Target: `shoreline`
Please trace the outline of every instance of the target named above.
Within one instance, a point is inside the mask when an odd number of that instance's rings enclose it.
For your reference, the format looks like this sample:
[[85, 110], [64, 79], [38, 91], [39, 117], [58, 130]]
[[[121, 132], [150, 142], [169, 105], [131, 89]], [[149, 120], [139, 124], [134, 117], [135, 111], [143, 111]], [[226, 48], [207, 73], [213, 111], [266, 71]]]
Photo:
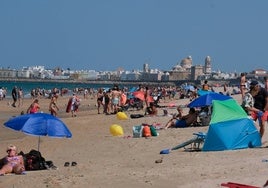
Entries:
[[[191, 85], [201, 86], [203, 80], [184, 80], [164, 81], [149, 81], [135, 80], [131, 81], [127, 80], [128, 81], [118, 80], [78, 80], [64, 79], [66, 80], [60, 79], [40, 79], [20, 78], [0, 78], [1, 83], [2, 82], [19, 82], [17, 83], [25, 82], [30, 82], [51, 83], [63, 83], [84, 84], [106, 84], [111, 85], [115, 84], [120, 85], [137, 85], [142, 84], [140, 85], [157, 86], [179, 86], [183, 84], [187, 83]], [[225, 84], [230, 85], [228, 86], [235, 85], [239, 85], [240, 80], [239, 78], [235, 78], [233, 79], [223, 80], [207, 79], [210, 85], [216, 85], [218, 84], [223, 86]]]
[[15, 79], [7, 78], [9, 79], [4, 78], [0, 78], [0, 81], [5, 82], [29, 82], [52, 83], [68, 83], [87, 84], [107, 84], [111, 85], [115, 84], [136, 85], [140, 84], [145, 85], [155, 85], [166, 86], [164, 85], [171, 86], [175, 86], [176, 81], [172, 82], [173, 81], [166, 81], [168, 82], [160, 81], [157, 82], [153, 81], [126, 81], [110, 80], [112, 81], [106, 80], [108, 81], [100, 80], [63, 80], [59, 79], [55, 80], [47, 79]]

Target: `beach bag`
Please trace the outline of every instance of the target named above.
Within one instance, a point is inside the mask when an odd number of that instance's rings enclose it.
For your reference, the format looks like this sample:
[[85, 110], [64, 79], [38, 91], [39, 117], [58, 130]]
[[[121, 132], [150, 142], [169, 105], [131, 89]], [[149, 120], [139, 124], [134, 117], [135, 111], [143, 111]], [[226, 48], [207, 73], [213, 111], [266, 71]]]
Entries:
[[158, 136], [158, 134], [154, 126], [152, 125], [150, 125], [150, 129], [152, 137], [153, 136]]
[[43, 158], [40, 152], [36, 150], [32, 150], [28, 153], [24, 154], [25, 169], [28, 171], [37, 170], [43, 170], [48, 169], [48, 167], [46, 163], [44, 156]]
[[150, 126], [148, 125], [144, 125], [143, 128], [143, 136], [146, 137], [151, 137], [152, 136]]
[[138, 126], [133, 126], [132, 130], [133, 128], [133, 138], [138, 138], [142, 137], [143, 133], [143, 126], [141, 125], [136, 125]]

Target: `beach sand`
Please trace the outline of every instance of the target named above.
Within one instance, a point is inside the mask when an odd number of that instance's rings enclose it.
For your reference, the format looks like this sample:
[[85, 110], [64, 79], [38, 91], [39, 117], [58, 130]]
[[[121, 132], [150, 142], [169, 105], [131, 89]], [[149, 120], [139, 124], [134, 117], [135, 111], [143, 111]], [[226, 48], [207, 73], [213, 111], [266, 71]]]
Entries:
[[[189, 188], [195, 187], [206, 188], [210, 188], [221, 187], [221, 183], [232, 182], [253, 185], [261, 187], [268, 178], [268, 163], [262, 162], [262, 159], [268, 159], [267, 148], [261, 148], [214, 152], [188, 152], [183, 149], [176, 150], [167, 155], [160, 155], [159, 152], [164, 149], [173, 147], [193, 137], [193, 133], [198, 132], [206, 132], [209, 127], [193, 127], [182, 129], [178, 129], [158, 130], [159, 136], [147, 138], [132, 138], [132, 126], [144, 123], [158, 123], [163, 125], [171, 118], [166, 116], [146, 117], [136, 119], [118, 120], [115, 115], [111, 115], [97, 114], [96, 99], [92, 99], [82, 100], [79, 112], [77, 117], [72, 118], [70, 114], [65, 113], [65, 108], [68, 101], [68, 97], [60, 97], [57, 102], [60, 107], [59, 117], [64, 121], [71, 131], [73, 135], [72, 139], [60, 138], [41, 137], [40, 151], [46, 160], [52, 160], [58, 168], [57, 170], [29, 171], [26, 175], [6, 175], [0, 177], [0, 187], [51, 188], [63, 187], [64, 188], [96, 187], [101, 188], [112, 187], [116, 188], [135, 187], [148, 187], [161, 188], [165, 187], [174, 188], [178, 187]], [[19, 115], [22, 110], [26, 111], [31, 102], [30, 98], [24, 101], [23, 107], [17, 108], [8, 105], [8, 99], [0, 102], [0, 150], [0, 156], [6, 156], [5, 152], [7, 145], [12, 144], [16, 145], [19, 151], [28, 152], [32, 149], [37, 149], [38, 137], [30, 136], [5, 128], [2, 124], [13, 116]], [[112, 136], [109, 131], [111, 124], [118, 124], [122, 126], [124, 130], [124, 136]], [[173, 102], [177, 105], [181, 105], [189, 103], [189, 99], [181, 99], [173, 101], [167, 100], [160, 103], [166, 105]], [[41, 111], [48, 113], [49, 99], [40, 99]], [[77, 162], [77, 166], [64, 167], [64, 162]], [[126, 111], [127, 115], [138, 113], [145, 113], [142, 111]], [[263, 141], [267, 141], [267, 137], [268, 131], [266, 131]], [[239, 101], [241, 97], [240, 95], [232, 96]], [[175, 112], [175, 109], [167, 109], [170, 113]], [[162, 160], [162, 163], [156, 163], [156, 160]], [[159, 108], [159, 115], [164, 114]], [[186, 114], [188, 109], [184, 109]]]

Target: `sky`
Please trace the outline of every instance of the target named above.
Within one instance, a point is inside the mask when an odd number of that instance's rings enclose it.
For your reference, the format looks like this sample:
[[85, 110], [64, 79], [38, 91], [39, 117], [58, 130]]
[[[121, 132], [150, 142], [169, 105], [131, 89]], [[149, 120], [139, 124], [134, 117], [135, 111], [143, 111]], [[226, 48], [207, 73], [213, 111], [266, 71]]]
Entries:
[[31, 66], [45, 66], [46, 70], [58, 67], [63, 69], [80, 70], [113, 71], [119, 68], [130, 71], [143, 69], [143, 64], [148, 63], [151, 69], [170, 70], [184, 58], [191, 56], [193, 60], [193, 65], [204, 65], [206, 56], [211, 56], [212, 71], [233, 72], [249, 72], [256, 69], [268, 70], [268, 21], [268, 0], [250, 0], [22, 0], [0, 0], [0, 67], [5, 68], [19, 69]]

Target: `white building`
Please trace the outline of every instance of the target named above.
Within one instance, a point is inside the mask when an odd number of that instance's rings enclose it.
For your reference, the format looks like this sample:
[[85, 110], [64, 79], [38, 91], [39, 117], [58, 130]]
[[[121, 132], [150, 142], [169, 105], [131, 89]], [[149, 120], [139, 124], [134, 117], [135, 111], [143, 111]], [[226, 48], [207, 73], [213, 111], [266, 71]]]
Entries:
[[120, 78], [121, 80], [126, 81], [135, 81], [140, 80], [141, 76], [141, 73], [137, 71], [130, 71], [132, 72], [128, 71], [124, 71], [121, 75]]

